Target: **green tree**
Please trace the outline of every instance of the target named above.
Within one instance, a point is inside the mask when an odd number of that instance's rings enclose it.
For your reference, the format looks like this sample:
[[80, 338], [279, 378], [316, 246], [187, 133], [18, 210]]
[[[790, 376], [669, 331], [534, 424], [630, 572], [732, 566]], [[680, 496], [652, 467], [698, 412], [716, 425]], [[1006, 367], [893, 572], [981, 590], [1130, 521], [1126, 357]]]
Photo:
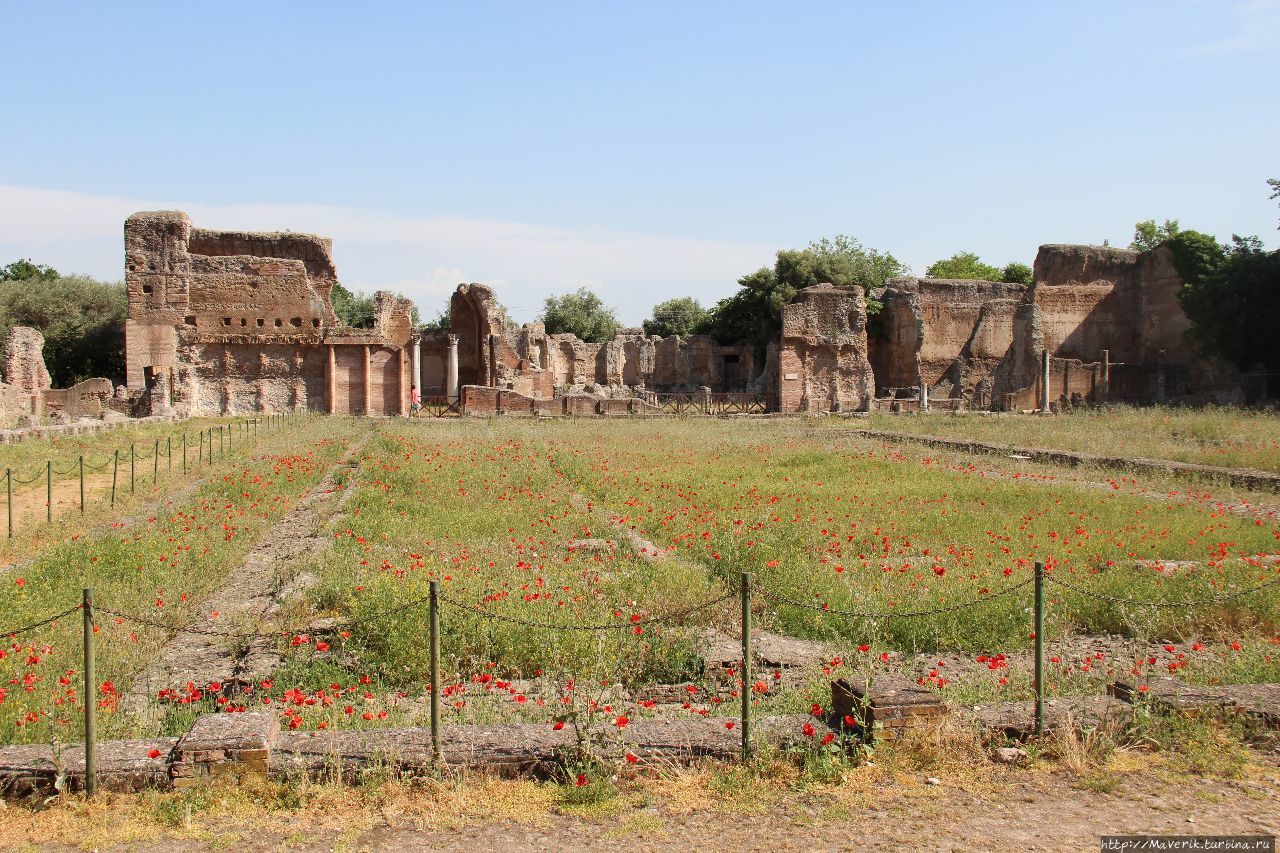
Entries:
[[1030, 286], [1033, 282], [1033, 270], [1031, 266], [1022, 263], [1012, 262], [1005, 266], [1001, 273], [1000, 281], [1007, 283], [1016, 283]]
[[128, 311], [126, 292], [122, 284], [102, 282], [84, 276], [48, 277], [45, 272], [50, 268], [32, 265], [37, 271], [33, 278], [0, 281], [0, 340], [16, 325], [29, 326], [40, 330], [45, 336], [44, 358], [55, 387], [67, 387], [90, 377], [106, 377], [119, 384], [125, 378], [124, 326]]
[[541, 319], [548, 334], [572, 333], [585, 342], [602, 343], [612, 339], [620, 325], [611, 309], [607, 308], [596, 294], [585, 288], [580, 287], [577, 291], [559, 296], [551, 296], [546, 298]]
[[50, 281], [59, 278], [58, 272], [50, 266], [35, 264], [29, 259], [21, 259], [12, 262], [5, 266], [0, 268], [0, 282], [33, 280]]
[[651, 318], [643, 321], [643, 330], [646, 335], [666, 337], [675, 335], [684, 336], [700, 333], [706, 329], [710, 321], [710, 313], [693, 297], [681, 297], [664, 301], [654, 306]]
[[[1273, 179], [1275, 178], [1266, 180], [1272, 191], [1268, 198], [1272, 199], [1280, 199], [1280, 179]], [[1278, 225], [1276, 230], [1280, 230], [1280, 225]]]
[[[740, 289], [731, 296], [718, 302], [712, 310], [708, 331], [722, 343], [752, 343], [759, 352], [780, 334], [782, 308], [794, 298], [798, 290], [824, 282], [843, 287], [861, 287], [865, 291], [882, 286], [887, 278], [910, 275], [910, 268], [890, 254], [862, 246], [859, 241], [845, 234], [812, 242], [803, 250], [779, 250], [773, 270], [765, 267], [739, 279]], [[877, 301], [868, 299], [868, 313], [875, 314], [881, 306]]]
[[425, 331], [444, 331], [451, 328], [451, 306], [447, 304], [440, 311], [435, 318], [427, 321], [420, 326]]
[[1267, 252], [1258, 238], [1233, 236], [1231, 246], [1207, 246], [1197, 233], [1194, 240], [1187, 237], [1196, 232], [1183, 232], [1175, 237], [1175, 262], [1185, 283], [1179, 298], [1192, 324], [1192, 335], [1204, 350], [1218, 353], [1245, 372], [1260, 366], [1267, 372], [1280, 372], [1280, 337], [1274, 329], [1280, 314], [1280, 250]]
[[376, 314], [373, 296], [361, 291], [353, 292], [340, 283], [335, 283], [331, 295], [331, 303], [340, 325], [355, 328], [374, 328]]
[[1180, 231], [1178, 220], [1165, 220], [1162, 225], [1157, 225], [1154, 220], [1145, 220], [1135, 224], [1135, 230], [1133, 239], [1129, 245], [1129, 249], [1141, 251], [1148, 251], [1155, 248], [1162, 243], [1176, 236]]
[[937, 261], [926, 269], [925, 276], [931, 278], [1000, 281], [1002, 277], [1002, 270], [981, 261], [976, 253], [960, 252], [947, 259]]

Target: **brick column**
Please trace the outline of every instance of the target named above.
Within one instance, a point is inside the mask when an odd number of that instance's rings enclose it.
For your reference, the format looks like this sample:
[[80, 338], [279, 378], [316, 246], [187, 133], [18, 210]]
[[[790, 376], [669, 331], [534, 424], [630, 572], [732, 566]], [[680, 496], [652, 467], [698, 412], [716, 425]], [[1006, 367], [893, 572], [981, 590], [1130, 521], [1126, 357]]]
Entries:
[[363, 414], [368, 417], [371, 413], [372, 394], [371, 381], [371, 345], [365, 344], [363, 347], [363, 366], [364, 388], [364, 407]]
[[326, 386], [327, 410], [330, 415], [336, 414], [337, 410], [336, 391], [336, 359], [335, 348], [333, 344], [329, 344], [326, 364]]
[[401, 347], [397, 352], [397, 378], [399, 415], [405, 417], [409, 414], [407, 399], [408, 393], [405, 380], [406, 364], [405, 348]]

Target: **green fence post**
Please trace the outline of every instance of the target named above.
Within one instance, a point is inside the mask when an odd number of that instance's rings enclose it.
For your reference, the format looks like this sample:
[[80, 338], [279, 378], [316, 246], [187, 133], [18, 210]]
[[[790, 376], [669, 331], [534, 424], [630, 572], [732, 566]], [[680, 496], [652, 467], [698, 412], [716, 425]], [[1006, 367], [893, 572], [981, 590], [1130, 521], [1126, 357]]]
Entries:
[[46, 469], [47, 493], [47, 522], [52, 522], [53, 491], [52, 481], [53, 473], [51, 460], [47, 460]]
[[1034, 681], [1035, 703], [1035, 731], [1038, 736], [1043, 733], [1044, 701], [1045, 686], [1044, 679], [1045, 657], [1044, 639], [1045, 627], [1044, 598], [1044, 564], [1036, 561], [1035, 566], [1034, 604], [1035, 620], [1035, 668]]
[[8, 538], [13, 537], [12, 474], [12, 469], [6, 469], [7, 504], [8, 526]]
[[119, 449], [114, 450], [114, 459], [112, 483], [111, 498], [111, 505], [113, 508], [116, 501], [119, 461]]
[[83, 515], [85, 508], [85, 494], [84, 457], [82, 453], [79, 458], [79, 478], [80, 500], [80, 511]]
[[155, 486], [158, 480], [158, 468], [159, 446], [159, 439], [157, 438], [154, 445], [153, 460], [153, 487]]
[[96, 680], [92, 603], [92, 588], [83, 588], [83, 624], [84, 628], [83, 645], [83, 665], [84, 683], [83, 688], [85, 751], [85, 774], [84, 781], [86, 794], [92, 798], [97, 792], [96, 731], [96, 698], [94, 685]]
[[751, 685], [752, 654], [751, 649], [751, 574], [745, 571], [741, 575], [741, 612], [742, 661], [741, 674], [742, 678], [741, 693], [741, 748], [743, 761], [749, 761], [751, 756], [750, 729]]
[[439, 580], [433, 579], [430, 583], [430, 676], [431, 680], [430, 711], [430, 726], [434, 760], [438, 763], [443, 761], [441, 741], [440, 707], [440, 629], [439, 606]]
[[135, 493], [136, 487], [136, 448], [135, 444], [131, 443], [130, 450], [130, 490], [131, 494]]

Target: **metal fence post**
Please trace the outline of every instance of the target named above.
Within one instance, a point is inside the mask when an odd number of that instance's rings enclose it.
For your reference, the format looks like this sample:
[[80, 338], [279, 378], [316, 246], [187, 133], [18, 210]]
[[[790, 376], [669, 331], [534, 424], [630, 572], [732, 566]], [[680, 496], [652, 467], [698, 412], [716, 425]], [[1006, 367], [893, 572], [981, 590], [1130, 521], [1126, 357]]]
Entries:
[[213, 463], [213, 452], [212, 448], [213, 428], [211, 425], [208, 430], [207, 451], [208, 451], [206, 455], [207, 466], [211, 466]]
[[12, 469], [6, 469], [7, 506], [8, 526], [8, 537], [13, 538], [13, 528]]
[[136, 490], [136, 448], [135, 444], [131, 443], [130, 448], [130, 493], [133, 494]]
[[52, 522], [53, 490], [53, 472], [51, 460], [47, 460], [46, 469], [47, 497], [47, 509], [46, 518], [47, 522]]
[[157, 438], [154, 445], [153, 460], [153, 487], [155, 486], [158, 480], [158, 468], [159, 446], [159, 439]]
[[741, 671], [742, 680], [741, 691], [741, 748], [743, 761], [749, 761], [751, 756], [750, 730], [751, 676], [752, 655], [751, 648], [751, 574], [744, 571], [741, 575], [741, 623], [742, 653], [743, 657]]
[[80, 501], [80, 513], [83, 514], [85, 509], [85, 494], [84, 457], [82, 453], [79, 458], [79, 479]]
[[112, 480], [111, 501], [111, 506], [114, 507], [116, 499], [119, 461], [120, 452], [117, 448], [114, 452], [114, 459]]
[[167, 470], [171, 472], [172, 470], [173, 455], [172, 450], [172, 436], [166, 436], [167, 456]]
[[92, 603], [92, 588], [83, 588], [83, 624], [84, 628], [83, 645], [83, 663], [84, 683], [83, 688], [85, 751], [85, 774], [84, 781], [86, 793], [89, 797], [96, 796], [97, 790], [96, 734], [96, 698], [94, 685], [96, 681]]
[[1035, 669], [1034, 680], [1035, 702], [1035, 731], [1037, 735], [1042, 734], [1043, 730], [1044, 702], [1045, 685], [1044, 680], [1045, 657], [1044, 638], [1045, 625], [1044, 602], [1044, 564], [1036, 561], [1035, 566]]
[[434, 759], [439, 764], [442, 760], [440, 709], [440, 628], [439, 605], [439, 581], [434, 579], [430, 581], [430, 676], [431, 680], [430, 711], [430, 726]]

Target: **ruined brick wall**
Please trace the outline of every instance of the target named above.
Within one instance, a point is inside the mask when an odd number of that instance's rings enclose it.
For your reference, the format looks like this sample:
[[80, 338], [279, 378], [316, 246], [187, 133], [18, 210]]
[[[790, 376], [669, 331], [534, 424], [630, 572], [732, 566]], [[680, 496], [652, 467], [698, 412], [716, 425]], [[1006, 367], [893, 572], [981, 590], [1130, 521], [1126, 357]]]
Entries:
[[364, 414], [398, 414], [407, 409], [409, 374], [405, 352], [412, 334], [410, 301], [383, 293], [376, 294], [374, 330], [339, 328], [331, 303], [331, 293], [338, 280], [329, 239], [290, 232], [263, 233], [196, 229], [180, 210], [136, 213], [125, 222], [126, 278], [129, 306], [126, 334], [127, 383], [132, 392], [164, 407], [171, 400], [193, 412], [234, 413], [305, 409]]
[[111, 380], [103, 378], [91, 378], [66, 389], [46, 389], [43, 393], [44, 410], [52, 416], [58, 411], [70, 419], [89, 418], [101, 418], [114, 392]]
[[[587, 343], [567, 333], [546, 335], [541, 324], [527, 324], [515, 338], [517, 371], [541, 370], [546, 372], [551, 386], [562, 389], [577, 388], [593, 384], [617, 390], [641, 388], [653, 391], [694, 391], [706, 386], [717, 392], [736, 392], [753, 390], [762, 376], [750, 346], [725, 346], [704, 335], [658, 338], [624, 331], [605, 343]], [[546, 387], [547, 380], [542, 380], [537, 387]]]
[[971, 399], [989, 397], [992, 375], [1013, 341], [1014, 314], [1026, 288], [1019, 284], [973, 280], [919, 279], [890, 279], [880, 297], [884, 307], [877, 322], [878, 332], [869, 341], [878, 394], [886, 396], [905, 389], [914, 393], [922, 382], [930, 387], [931, 397], [939, 399], [964, 396]]
[[[1053, 358], [1055, 376], [1065, 370], [1064, 378], [1051, 378], [1050, 401], [1081, 395], [1087, 402], [1121, 401], [1141, 404], [1174, 400], [1230, 402], [1239, 398], [1239, 375], [1233, 369], [1194, 350], [1186, 336], [1191, 325], [1177, 298], [1182, 285], [1173, 263], [1172, 251], [1164, 245], [1145, 252], [1091, 246], [1047, 245], [1041, 247], [1034, 268], [1035, 284], [1024, 295], [1014, 314], [1014, 339], [996, 372], [996, 396], [1013, 394], [1020, 408], [1040, 386], [1040, 354], [1047, 349]], [[1104, 351], [1109, 352], [1110, 370], [1101, 365]]]
[[821, 284], [800, 291], [782, 313], [783, 326], [779, 354], [779, 406], [782, 413], [865, 410], [874, 396], [874, 377], [867, 353], [865, 298], [861, 289], [838, 288], [829, 284]]

